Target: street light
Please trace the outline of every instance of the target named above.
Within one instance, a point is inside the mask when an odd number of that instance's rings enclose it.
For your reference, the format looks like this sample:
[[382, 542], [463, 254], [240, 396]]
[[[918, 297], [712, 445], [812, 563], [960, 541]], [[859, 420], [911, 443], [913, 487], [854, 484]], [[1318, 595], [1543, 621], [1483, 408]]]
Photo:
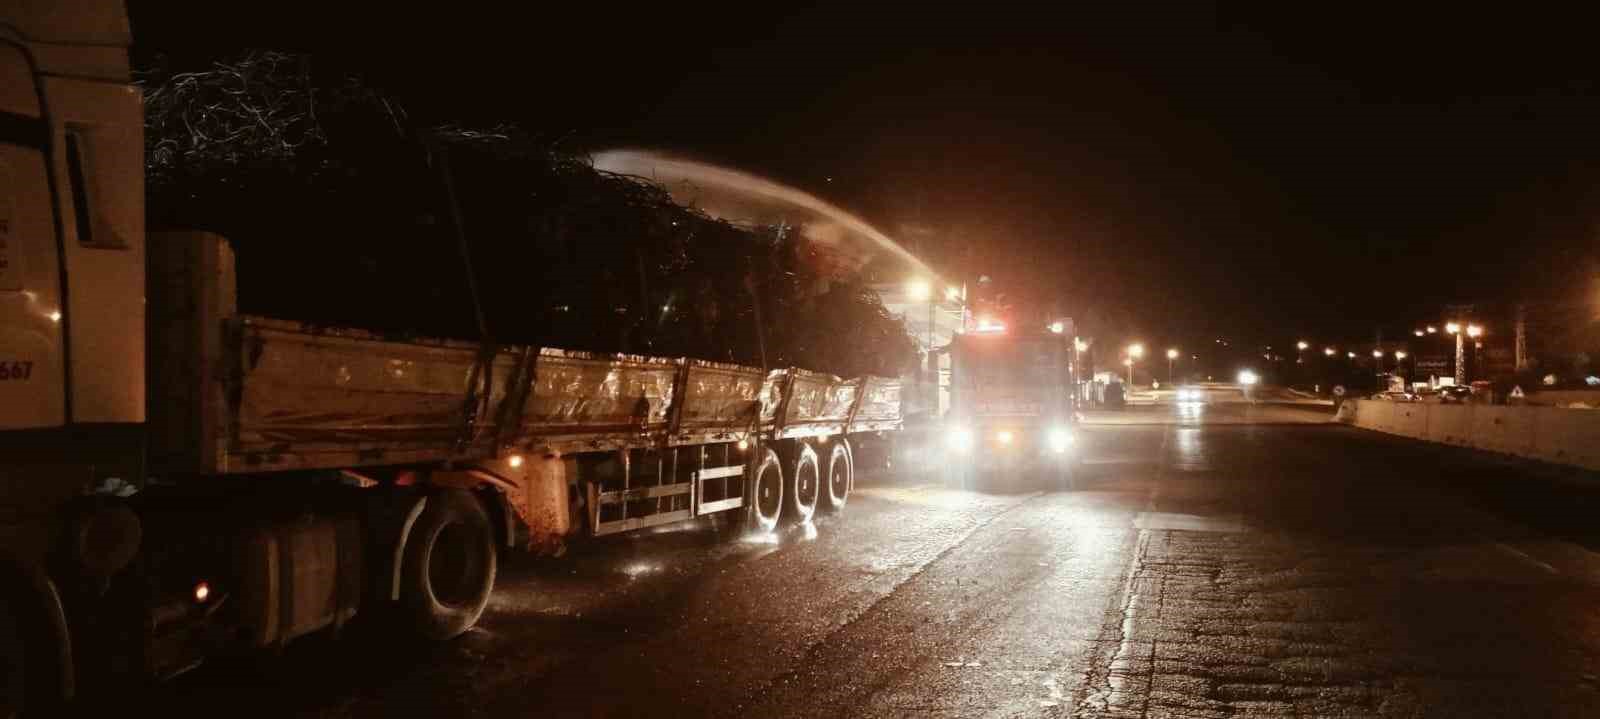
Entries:
[[1333, 347], [1325, 347], [1324, 352], [1325, 356], [1329, 357], [1333, 357], [1336, 353], [1336, 349]]
[[[927, 330], [925, 364], [925, 371], [931, 374], [937, 383], [937, 370], [933, 367], [934, 361], [933, 345], [934, 323], [934, 311], [933, 290], [930, 282], [924, 279], [912, 279], [906, 283], [906, 292], [913, 301], [927, 303]], [[923, 377], [919, 372], [919, 380]]]
[[1350, 351], [1348, 352], [1347, 353], [1347, 358], [1352, 360], [1356, 358], [1356, 354], [1354, 351]]
[[1446, 326], [1446, 331], [1454, 335], [1456, 340], [1455, 367], [1455, 381], [1457, 385], [1464, 385], [1466, 381], [1464, 335], [1476, 338], [1483, 334], [1483, 327], [1473, 324], [1466, 325], [1464, 333], [1462, 326], [1457, 322], [1448, 322]]
[[1483, 335], [1484, 331], [1481, 326], [1469, 324], [1466, 330], [1466, 335], [1474, 339], [1474, 366], [1481, 367], [1481, 351], [1483, 346], [1483, 342], [1476, 339]]
[[1421, 329], [1414, 330], [1414, 335], [1417, 337], [1422, 337], [1425, 335], [1425, 331]]
[[1174, 379], [1174, 364], [1179, 355], [1179, 351], [1175, 348], [1169, 348], [1166, 353], [1166, 355], [1169, 361], [1169, 384], [1173, 383]]
[[1065, 330], [1065, 324], [1061, 321], [1055, 321], [1049, 327], [1050, 331], [1055, 334], [1062, 334]]
[[1309, 348], [1309, 343], [1303, 340], [1298, 342], [1297, 343], [1297, 350], [1304, 350]]
[[1128, 384], [1131, 388], [1134, 384], [1133, 373], [1133, 369], [1136, 359], [1142, 357], [1144, 350], [1142, 344], [1135, 343], [1130, 345], [1127, 349], [1128, 358], [1124, 363], [1128, 368], [1129, 377]]
[[1426, 327], [1426, 332], [1429, 334], [1434, 334], [1438, 331], [1436, 326], [1430, 325]]

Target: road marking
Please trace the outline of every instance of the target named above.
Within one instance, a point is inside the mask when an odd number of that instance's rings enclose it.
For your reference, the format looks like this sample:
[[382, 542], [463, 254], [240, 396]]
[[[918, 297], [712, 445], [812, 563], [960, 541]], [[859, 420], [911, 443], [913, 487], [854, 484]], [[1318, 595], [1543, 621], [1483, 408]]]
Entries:
[[1538, 559], [1527, 553], [1509, 545], [1504, 543], [1491, 541], [1490, 546], [1529, 563], [1551, 574], [1559, 574], [1560, 572], [1553, 566]]
[[1206, 532], [1236, 533], [1249, 531], [1249, 527], [1245, 525], [1241, 518], [1235, 516], [1221, 517], [1211, 517], [1189, 514], [1154, 512], [1141, 512], [1135, 517], [1134, 526], [1141, 530], [1172, 530]]

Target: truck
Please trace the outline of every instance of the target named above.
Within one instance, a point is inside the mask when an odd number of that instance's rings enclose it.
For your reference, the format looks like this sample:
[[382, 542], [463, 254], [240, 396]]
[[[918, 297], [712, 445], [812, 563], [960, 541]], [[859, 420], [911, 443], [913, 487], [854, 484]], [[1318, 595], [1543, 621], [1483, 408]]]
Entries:
[[997, 322], [981, 324], [977, 331], [956, 335], [948, 349], [951, 355], [950, 407], [943, 420], [943, 466], [949, 483], [959, 486], [991, 484], [998, 478], [1029, 478], [1064, 488], [1073, 488], [1081, 461], [1078, 439], [1078, 418], [1075, 373], [1075, 344], [1058, 323], [1037, 331], [1014, 331]]
[[233, 253], [225, 239], [204, 232], [145, 233], [141, 96], [129, 78], [127, 13], [116, 0], [0, 4], [0, 699], [0, 718], [46, 711], [102, 685], [174, 676], [221, 652], [279, 647], [306, 635], [336, 631], [368, 612], [414, 636], [443, 641], [477, 623], [493, 590], [500, 552], [515, 548], [557, 553], [566, 542], [708, 517], [757, 533], [843, 508], [855, 484], [854, 441], [900, 428], [900, 382], [875, 376], [846, 379], [796, 368], [758, 368], [686, 358], [608, 354], [447, 339], [406, 339], [239, 312]]

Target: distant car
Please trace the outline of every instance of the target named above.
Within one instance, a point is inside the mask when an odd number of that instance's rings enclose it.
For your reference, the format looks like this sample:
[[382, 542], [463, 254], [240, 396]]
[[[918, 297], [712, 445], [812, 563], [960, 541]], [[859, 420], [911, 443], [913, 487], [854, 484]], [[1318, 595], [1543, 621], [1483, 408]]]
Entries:
[[1386, 391], [1372, 395], [1371, 399], [1386, 401], [1403, 402], [1417, 402], [1422, 400], [1419, 396], [1410, 392], [1402, 391]]
[[1464, 403], [1470, 401], [1474, 393], [1470, 388], [1459, 386], [1452, 386], [1448, 387], [1442, 387], [1439, 391], [1440, 401], [1444, 403]]
[[1180, 386], [1176, 391], [1176, 400], [1179, 402], [1203, 402], [1207, 399], [1207, 394], [1204, 390], [1194, 387], [1186, 387]]
[[1104, 388], [1103, 402], [1106, 407], [1112, 409], [1123, 409], [1125, 406], [1125, 397], [1124, 388], [1121, 383], [1111, 383]]

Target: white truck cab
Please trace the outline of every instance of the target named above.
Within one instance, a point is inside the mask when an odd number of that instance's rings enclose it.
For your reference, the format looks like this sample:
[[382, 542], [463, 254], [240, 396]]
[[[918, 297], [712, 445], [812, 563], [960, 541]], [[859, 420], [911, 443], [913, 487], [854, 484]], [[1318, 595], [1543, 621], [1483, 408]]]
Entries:
[[120, 1], [100, 0], [59, 3], [31, 0], [0, 3], [0, 430], [63, 428], [67, 426], [138, 423], [144, 420], [144, 245], [142, 117], [139, 90], [130, 84], [127, 51], [131, 33]]

